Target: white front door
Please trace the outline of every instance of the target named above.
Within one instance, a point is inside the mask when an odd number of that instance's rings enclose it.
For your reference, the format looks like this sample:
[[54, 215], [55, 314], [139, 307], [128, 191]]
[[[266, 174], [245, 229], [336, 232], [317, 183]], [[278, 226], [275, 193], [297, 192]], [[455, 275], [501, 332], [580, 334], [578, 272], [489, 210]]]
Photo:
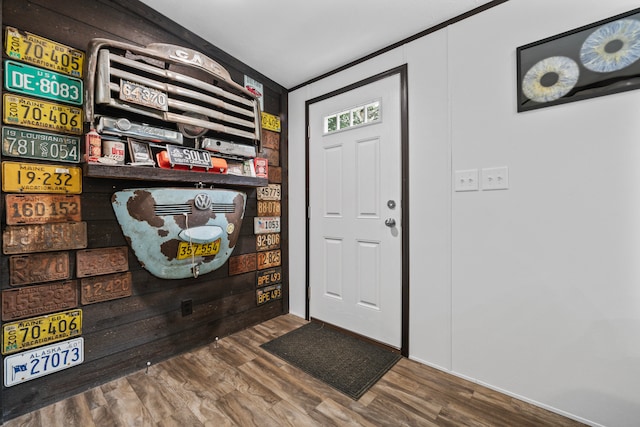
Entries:
[[[401, 348], [402, 316], [402, 273], [401, 252], [402, 248], [401, 215], [401, 125], [400, 76], [396, 74], [309, 105], [309, 256], [310, 316], [396, 348]], [[327, 122], [335, 116], [338, 124], [354, 109], [356, 124], [361, 120], [361, 107], [365, 106], [365, 113], [374, 111], [377, 102], [379, 107], [379, 120], [369, 123], [352, 125], [332, 132], [326, 132]]]

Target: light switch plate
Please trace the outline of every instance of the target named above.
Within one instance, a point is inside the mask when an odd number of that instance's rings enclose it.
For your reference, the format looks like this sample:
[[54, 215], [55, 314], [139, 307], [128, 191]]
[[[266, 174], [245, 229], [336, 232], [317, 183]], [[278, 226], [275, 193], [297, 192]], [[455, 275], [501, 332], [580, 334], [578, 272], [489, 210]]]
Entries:
[[509, 188], [508, 167], [485, 168], [482, 169], [482, 190], [503, 190]]
[[478, 191], [479, 189], [478, 169], [471, 169], [469, 170], [461, 170], [455, 171], [454, 178], [455, 181], [454, 186], [456, 192], [471, 191]]

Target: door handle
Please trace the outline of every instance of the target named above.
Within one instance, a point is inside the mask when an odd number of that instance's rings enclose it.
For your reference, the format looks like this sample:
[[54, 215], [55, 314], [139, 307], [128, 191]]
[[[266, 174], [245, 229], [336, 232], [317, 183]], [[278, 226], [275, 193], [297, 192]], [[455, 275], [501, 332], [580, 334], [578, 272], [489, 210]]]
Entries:
[[385, 224], [386, 226], [391, 228], [396, 226], [396, 222], [395, 219], [391, 218], [387, 218], [385, 221]]

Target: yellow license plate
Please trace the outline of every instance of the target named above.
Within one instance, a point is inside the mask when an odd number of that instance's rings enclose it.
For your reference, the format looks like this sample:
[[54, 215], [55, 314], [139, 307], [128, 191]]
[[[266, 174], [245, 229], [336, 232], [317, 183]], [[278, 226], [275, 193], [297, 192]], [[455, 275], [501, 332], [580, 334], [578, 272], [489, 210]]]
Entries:
[[185, 259], [189, 258], [193, 256], [203, 256], [203, 257], [216, 255], [219, 252], [220, 248], [221, 239], [217, 239], [216, 241], [209, 243], [205, 244], [201, 244], [185, 242], [180, 242], [178, 249], [177, 259]]
[[67, 166], [31, 163], [6, 162], [2, 162], [2, 190], [6, 192], [35, 193], [51, 193], [80, 194], [82, 191], [82, 175], [81, 168]]
[[26, 126], [27, 127], [67, 133], [71, 133], [79, 135], [83, 134], [83, 116], [80, 108], [44, 101], [34, 98], [5, 94], [3, 98], [3, 120], [5, 124]]
[[82, 309], [75, 309], [66, 311], [4, 324], [3, 327], [3, 339], [2, 354], [5, 355], [59, 341], [72, 337], [81, 335], [82, 331]]
[[268, 113], [262, 112], [261, 123], [262, 128], [276, 132], [281, 132], [281, 123], [279, 117]]
[[85, 56], [83, 52], [73, 48], [27, 32], [20, 32], [16, 28], [6, 27], [5, 52], [9, 57], [38, 66], [77, 77], [82, 77], [83, 65]]

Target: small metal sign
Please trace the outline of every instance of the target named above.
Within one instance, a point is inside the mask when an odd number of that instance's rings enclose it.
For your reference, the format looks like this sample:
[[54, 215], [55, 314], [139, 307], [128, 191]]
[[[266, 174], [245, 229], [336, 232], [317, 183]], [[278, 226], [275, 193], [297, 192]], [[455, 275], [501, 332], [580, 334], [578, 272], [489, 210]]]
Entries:
[[280, 234], [275, 233], [273, 234], [260, 234], [256, 235], [256, 251], [263, 251], [275, 249], [280, 249]]
[[279, 117], [265, 112], [262, 112], [261, 122], [262, 128], [276, 132], [281, 132], [281, 122]]
[[43, 316], [23, 320], [11, 323], [7, 323], [3, 325], [3, 338], [2, 353], [3, 355], [15, 353], [20, 351], [63, 340], [73, 337], [81, 335], [82, 331], [82, 309], [75, 309]]
[[2, 155], [14, 157], [56, 161], [74, 163], [78, 163], [80, 158], [80, 137], [70, 136], [4, 126], [2, 128]]
[[19, 254], [37, 252], [45, 252], [75, 249], [84, 249], [87, 245], [87, 226], [86, 222], [70, 223], [37, 224], [17, 226], [7, 226], [3, 233], [3, 254]]
[[82, 80], [77, 78], [25, 64], [7, 60], [5, 63], [5, 88], [9, 91], [26, 95], [31, 95], [40, 98], [70, 103], [76, 105], [83, 105], [83, 84]]
[[257, 202], [257, 208], [258, 216], [277, 216], [277, 217], [281, 216], [281, 205], [280, 201], [271, 201], [261, 200]]
[[71, 275], [69, 263], [69, 252], [46, 252], [44, 253], [38, 253], [22, 255], [15, 255], [10, 257], [9, 261], [10, 279], [9, 284], [12, 286], [17, 286], [69, 279]]
[[6, 192], [31, 193], [55, 193], [78, 194], [82, 193], [82, 171], [80, 167], [30, 163], [2, 162], [2, 190]]
[[254, 217], [254, 234], [280, 233], [280, 217]]
[[77, 281], [68, 281], [61, 283], [55, 283], [10, 289], [2, 291], [2, 321], [9, 321], [46, 314], [77, 307], [78, 303], [77, 290]]
[[281, 250], [275, 250], [273, 251], [261, 252], [257, 253], [257, 269], [260, 270], [281, 265]]
[[213, 168], [212, 167], [211, 153], [205, 150], [199, 150], [171, 145], [167, 145], [167, 153], [169, 157], [169, 160], [172, 166], [178, 165], [192, 167], [201, 167], [207, 169]]
[[270, 286], [266, 287], [257, 289], [256, 292], [257, 305], [261, 305], [267, 303], [271, 301], [282, 299], [282, 285], [280, 284]]
[[18, 125], [33, 128], [79, 135], [83, 134], [83, 114], [81, 108], [45, 101], [38, 99], [15, 95], [7, 93], [3, 95], [3, 123], [11, 125]]
[[132, 277], [130, 272], [120, 273], [81, 279], [81, 303], [84, 305], [121, 298], [127, 297], [132, 295]]
[[81, 250], [76, 252], [76, 276], [80, 278], [128, 271], [128, 249], [125, 245], [121, 247], [113, 247], [94, 249]]
[[257, 288], [271, 285], [282, 282], [282, 269], [279, 267], [256, 272], [256, 286]]
[[229, 275], [235, 275], [257, 270], [256, 269], [256, 253], [251, 253], [237, 256], [233, 256], [229, 258]]
[[84, 340], [81, 336], [64, 342], [49, 345], [17, 354], [5, 357], [4, 362], [4, 383], [5, 387], [9, 387], [81, 364], [84, 360]]
[[81, 219], [80, 200], [80, 196], [76, 195], [24, 194], [6, 194], [6, 220], [8, 225], [31, 224], [37, 224], [63, 222], [79, 222]]
[[82, 51], [70, 47], [33, 34], [28, 32], [21, 32], [15, 28], [11, 27], [6, 27], [5, 50], [8, 57], [39, 66], [45, 68], [81, 78], [82, 76], [84, 59], [85, 55]]
[[278, 201], [281, 200], [281, 184], [270, 184], [264, 187], [259, 187], [256, 189], [257, 193], [257, 200], [261, 201], [262, 200], [274, 200]]

